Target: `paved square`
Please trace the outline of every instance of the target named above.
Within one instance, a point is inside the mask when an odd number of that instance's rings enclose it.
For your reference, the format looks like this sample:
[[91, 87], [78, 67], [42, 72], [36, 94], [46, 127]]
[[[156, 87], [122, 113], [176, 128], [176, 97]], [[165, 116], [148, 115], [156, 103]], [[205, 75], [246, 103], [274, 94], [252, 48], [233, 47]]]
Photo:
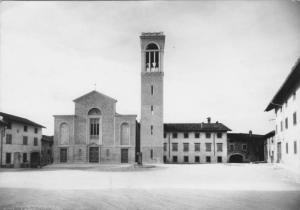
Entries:
[[300, 181], [299, 176], [279, 167], [268, 164], [202, 164], [200, 165], [157, 165], [152, 168], [137, 168], [127, 165], [117, 166], [73, 165], [66, 168], [56, 165], [37, 170], [3, 169], [0, 173], [0, 209], [7, 209], [15, 207], [23, 207], [35, 209], [79, 209], [217, 209], [291, 209], [300, 210]]

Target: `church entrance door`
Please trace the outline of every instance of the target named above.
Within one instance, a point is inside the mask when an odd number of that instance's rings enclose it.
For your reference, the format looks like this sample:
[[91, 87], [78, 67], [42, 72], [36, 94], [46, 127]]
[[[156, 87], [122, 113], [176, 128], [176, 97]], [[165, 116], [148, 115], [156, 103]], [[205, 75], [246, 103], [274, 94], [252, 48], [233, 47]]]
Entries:
[[61, 163], [66, 162], [67, 162], [67, 149], [65, 148], [61, 148], [60, 151], [60, 162], [63, 162]]
[[128, 149], [121, 149], [121, 163], [128, 163]]
[[99, 161], [99, 147], [90, 147], [89, 150], [89, 162], [94, 163], [98, 163]]

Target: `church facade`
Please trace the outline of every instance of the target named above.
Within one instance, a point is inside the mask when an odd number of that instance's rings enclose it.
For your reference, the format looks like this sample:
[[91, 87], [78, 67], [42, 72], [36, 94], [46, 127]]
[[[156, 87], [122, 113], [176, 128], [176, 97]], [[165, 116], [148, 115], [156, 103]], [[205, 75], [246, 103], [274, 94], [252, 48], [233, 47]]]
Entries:
[[75, 106], [75, 111], [74, 115], [54, 115], [54, 163], [133, 163], [135, 160], [136, 126], [136, 115], [123, 115], [116, 113], [116, 100], [110, 97], [95, 91], [93, 91], [74, 100]]

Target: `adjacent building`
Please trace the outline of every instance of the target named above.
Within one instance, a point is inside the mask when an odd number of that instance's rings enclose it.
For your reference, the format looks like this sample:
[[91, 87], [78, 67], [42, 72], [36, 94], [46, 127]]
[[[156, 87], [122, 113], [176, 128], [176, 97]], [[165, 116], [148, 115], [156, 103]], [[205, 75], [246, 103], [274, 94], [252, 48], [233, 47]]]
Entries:
[[265, 153], [265, 135], [254, 134], [250, 130], [249, 133], [228, 133], [228, 162], [233, 163], [238, 163], [257, 162], [261, 162], [266, 160]]
[[269, 152], [273, 153], [272, 157], [274, 162], [280, 163], [284, 164], [287, 168], [293, 169], [299, 172], [300, 170], [300, 127], [299, 123], [300, 101], [300, 92], [299, 88], [300, 84], [300, 60], [299, 58], [286, 79], [266, 108], [265, 111], [269, 111], [274, 110], [275, 114], [275, 136], [273, 140], [274, 147], [270, 146], [270, 150]]
[[24, 118], [6, 113], [0, 112], [0, 116], [2, 116], [3, 120], [7, 125], [6, 126], [5, 133], [1, 143], [1, 162], [2, 160], [1, 166], [6, 167], [28, 167], [33, 160], [33, 157], [39, 157], [41, 147], [42, 129], [44, 126]]
[[3, 147], [3, 143], [5, 135], [5, 131], [7, 124], [3, 119], [2, 115], [1, 117], [0, 115], [0, 167], [2, 167]]
[[231, 130], [221, 123], [217, 122], [212, 124], [209, 117], [207, 123], [172, 123], [164, 124], [164, 154], [163, 158], [165, 163], [223, 163], [227, 162], [227, 132]]
[[55, 163], [125, 163], [133, 163], [135, 160], [136, 126], [136, 115], [121, 115], [116, 112], [116, 104], [117, 100], [96, 91], [92, 91], [74, 100], [75, 106], [75, 111], [74, 115], [54, 115], [54, 146], [53, 150]]
[[53, 163], [53, 136], [49, 136], [43, 135], [41, 141], [41, 165], [47, 165]]
[[265, 139], [266, 151], [265, 150], [266, 154], [266, 161], [269, 163], [274, 163], [275, 161], [274, 162], [275, 146], [275, 132], [274, 130], [270, 132], [265, 135]]

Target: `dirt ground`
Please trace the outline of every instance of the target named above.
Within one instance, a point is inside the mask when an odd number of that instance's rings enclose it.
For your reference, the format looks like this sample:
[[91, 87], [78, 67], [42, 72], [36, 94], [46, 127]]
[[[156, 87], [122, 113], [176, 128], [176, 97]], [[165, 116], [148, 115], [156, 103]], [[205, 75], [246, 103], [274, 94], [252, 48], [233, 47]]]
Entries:
[[4, 169], [0, 170], [0, 209], [121, 209], [246, 209], [291, 209], [300, 210], [300, 177], [282, 168], [268, 164], [202, 164], [200, 165], [157, 165], [147, 168], [135, 168], [129, 165], [115, 166], [75, 165], [67, 166], [55, 165], [41, 169], [34, 170]]

